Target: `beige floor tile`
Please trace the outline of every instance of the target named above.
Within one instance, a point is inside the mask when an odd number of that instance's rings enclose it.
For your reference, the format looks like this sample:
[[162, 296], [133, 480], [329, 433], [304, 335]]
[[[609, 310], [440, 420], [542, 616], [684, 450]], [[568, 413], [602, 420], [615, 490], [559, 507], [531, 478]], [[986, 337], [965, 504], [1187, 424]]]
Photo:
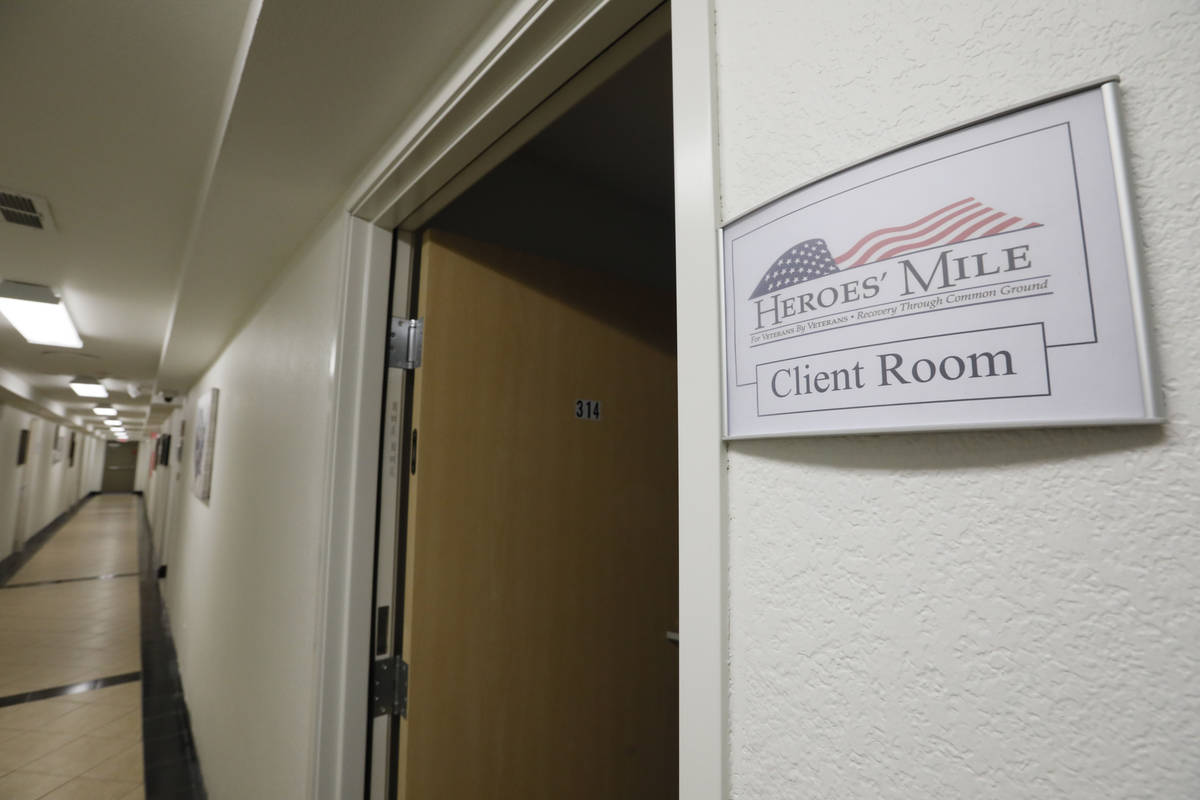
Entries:
[[121, 800], [146, 800], [144, 786], [139, 786], [129, 794], [121, 798]]
[[137, 787], [135, 783], [104, 781], [85, 778], [76, 778], [58, 788], [45, 796], [40, 800], [119, 800]]
[[80, 735], [89, 733], [130, 713], [124, 707], [95, 704], [82, 706], [44, 725], [42, 730], [53, 732], [72, 732]]
[[12, 771], [20, 769], [34, 761], [57, 750], [73, 741], [77, 737], [71, 734], [22, 731], [16, 736], [0, 742], [0, 768]]
[[116, 755], [84, 773], [83, 777], [93, 778], [101, 780], [122, 781], [133, 783], [141, 783], [144, 779], [144, 764], [142, 743], [138, 741]]
[[[140, 670], [140, 644], [138, 579], [134, 576], [10, 588], [14, 584], [137, 571], [137, 500], [131, 497], [105, 496], [92, 499], [50, 539], [0, 594], [0, 697], [68, 685]], [[0, 800], [115, 800], [126, 797], [142, 799], [141, 683], [134, 682], [84, 693], [0, 708]]]
[[127, 748], [130, 744], [125, 740], [103, 739], [90, 736], [82, 736], [40, 758], [30, 762], [22, 768], [27, 771], [48, 773], [73, 777], [82, 774]]
[[114, 721], [92, 731], [90, 735], [102, 738], [111, 738], [131, 740], [140, 740], [142, 733], [142, 713], [140, 708], [127, 711], [125, 715]]
[[49, 792], [62, 785], [70, 779], [64, 777], [44, 774], [16, 771], [0, 777], [0, 798], [7, 800], [39, 800]]
[[70, 701], [55, 698], [0, 708], [0, 729], [15, 730], [40, 730], [46, 725], [63, 716], [82, 707], [81, 705]]
[[[45, 584], [12, 588], [12, 584], [137, 571], [137, 502], [135, 497], [101, 497], [90, 499], [32, 558], [0, 593], [0, 697], [65, 685], [140, 670], [138, 614], [138, 578], [132, 577]], [[128, 690], [109, 693], [107, 702], [99, 698], [86, 701], [120, 705]]]

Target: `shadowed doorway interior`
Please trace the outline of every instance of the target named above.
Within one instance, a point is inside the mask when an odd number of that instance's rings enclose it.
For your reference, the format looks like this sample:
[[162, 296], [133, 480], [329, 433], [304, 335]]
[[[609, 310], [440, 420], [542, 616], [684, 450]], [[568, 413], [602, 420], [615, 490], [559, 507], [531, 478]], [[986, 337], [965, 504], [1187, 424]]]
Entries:
[[401, 519], [406, 523], [396, 562], [400, 576], [394, 623], [408, 684], [406, 713], [394, 720], [394, 796], [405, 798], [486, 796], [500, 798], [669, 798], [677, 796], [678, 729], [677, 572], [677, 441], [670, 42], [662, 37], [412, 234], [417, 252], [411, 316], [425, 320], [422, 362], [411, 374]]

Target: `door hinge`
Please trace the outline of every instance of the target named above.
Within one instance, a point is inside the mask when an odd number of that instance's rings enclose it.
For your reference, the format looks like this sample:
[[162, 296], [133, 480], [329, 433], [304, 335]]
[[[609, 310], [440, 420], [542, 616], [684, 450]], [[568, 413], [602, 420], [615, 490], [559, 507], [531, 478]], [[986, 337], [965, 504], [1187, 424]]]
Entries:
[[421, 366], [424, 320], [420, 319], [415, 320], [396, 317], [392, 317], [389, 324], [387, 363], [390, 368], [412, 369]]
[[371, 704], [373, 717], [398, 714], [402, 717], [407, 717], [408, 676], [409, 670], [408, 665], [398, 655], [373, 661], [372, 666], [371, 685], [372, 689]]

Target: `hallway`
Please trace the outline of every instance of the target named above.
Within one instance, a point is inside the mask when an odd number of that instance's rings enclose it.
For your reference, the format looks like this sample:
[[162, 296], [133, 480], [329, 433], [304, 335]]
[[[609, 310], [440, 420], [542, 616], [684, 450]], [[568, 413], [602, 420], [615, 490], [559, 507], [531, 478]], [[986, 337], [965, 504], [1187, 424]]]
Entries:
[[99, 495], [84, 501], [75, 513], [0, 590], [0, 798], [7, 800], [64, 800], [71, 798], [106, 800], [143, 797], [142, 696], [139, 625], [138, 536], [139, 498], [132, 494]]

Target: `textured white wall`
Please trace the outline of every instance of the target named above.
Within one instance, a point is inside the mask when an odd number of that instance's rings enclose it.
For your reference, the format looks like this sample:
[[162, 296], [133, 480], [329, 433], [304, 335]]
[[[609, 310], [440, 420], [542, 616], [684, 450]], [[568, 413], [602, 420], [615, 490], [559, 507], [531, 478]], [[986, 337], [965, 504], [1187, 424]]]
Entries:
[[81, 497], [90, 492], [99, 492], [102, 484], [105, 446], [103, 440], [90, 435], [85, 437], [85, 445], [83, 467], [84, 471], [81, 489]]
[[134, 490], [144, 492], [146, 491], [149, 483], [150, 473], [150, 457], [153, 447], [153, 442], [147, 440], [137, 442], [137, 455], [135, 471]]
[[61, 425], [62, 445], [61, 458], [55, 462], [53, 450], [56, 431], [61, 426], [57, 423], [43, 419], [31, 417], [30, 459], [28, 465], [32, 467], [26, 474], [26, 501], [31, 505], [26, 529], [22, 536], [23, 542], [52, 522], [73, 504], [74, 468], [69, 467], [68, 451], [70, 430]]
[[731, 784], [737, 798], [1194, 798], [1200, 795], [1200, 423], [1200, 295], [1193, 288], [1200, 237], [1200, 5], [1191, 0], [1108, 3], [1025, 0], [1007, 3], [716, 0], [723, 208], [727, 218], [823, 173], [953, 123], [1107, 74], [1120, 73], [1169, 420], [1164, 428], [1107, 428], [801, 439], [730, 445]]
[[[94, 488], [98, 489], [99, 473], [95, 465], [94, 448], [100, 444], [98, 440], [81, 432], [76, 432], [76, 456], [74, 466], [70, 465], [69, 450], [70, 430], [64, 428], [63, 459], [55, 465], [51, 459], [52, 436], [55, 425], [12, 406], [0, 405], [0, 559], [13, 552], [19, 524], [24, 526], [20, 532], [23, 543]], [[16, 457], [21, 429], [32, 429], [26, 466], [16, 467]], [[23, 521], [17, 518], [18, 506], [23, 485], [26, 505]], [[40, 437], [33, 436], [34, 430], [41, 431]]]
[[[328, 434], [332, 411], [333, 371], [346, 232], [343, 220], [325, 226], [282, 274], [254, 315], [188, 395], [183, 478], [176, 487], [178, 526], [171, 526], [166, 596], [192, 727], [209, 796], [215, 800], [295, 800], [309, 796], [316, 675], [315, 645]], [[213, 386], [219, 389], [211, 496], [206, 504], [191, 493], [196, 400]]]
[[[145, 506], [155, 552], [160, 552], [163, 527], [163, 521], [162, 517], [169, 499], [169, 494], [171, 487], [169, 468], [157, 464], [155, 468], [148, 476], [144, 492]], [[146, 443], [157, 455], [158, 439], [147, 438]]]
[[[179, 456], [180, 432], [180, 422], [184, 416], [181, 410], [174, 411], [159, 427], [159, 435], [171, 435], [169, 460], [165, 467], [159, 462], [147, 482], [146, 499], [147, 516], [149, 520], [155, 554], [159, 564], [166, 563], [165, 554], [166, 543], [169, 536], [168, 530], [175, 522], [174, 510], [179, 502], [179, 491], [182, 478], [181, 460]], [[158, 440], [154, 440], [153, 445], [157, 448]]]
[[171, 481], [162, 527], [155, 530], [156, 552], [159, 564], [169, 563], [171, 546], [180, 525], [179, 518], [189, 493], [185, 489], [185, 479], [190, 469], [190, 464], [185, 460], [181, 446], [186, 446], [186, 436], [187, 432], [184, 428], [185, 411], [181, 409], [172, 413], [168, 422], [168, 426], [172, 436], [170, 469]]
[[27, 426], [30, 415], [13, 407], [0, 405], [0, 560], [13, 552], [17, 525], [17, 508], [25, 466], [17, 467], [16, 462], [20, 431]]

